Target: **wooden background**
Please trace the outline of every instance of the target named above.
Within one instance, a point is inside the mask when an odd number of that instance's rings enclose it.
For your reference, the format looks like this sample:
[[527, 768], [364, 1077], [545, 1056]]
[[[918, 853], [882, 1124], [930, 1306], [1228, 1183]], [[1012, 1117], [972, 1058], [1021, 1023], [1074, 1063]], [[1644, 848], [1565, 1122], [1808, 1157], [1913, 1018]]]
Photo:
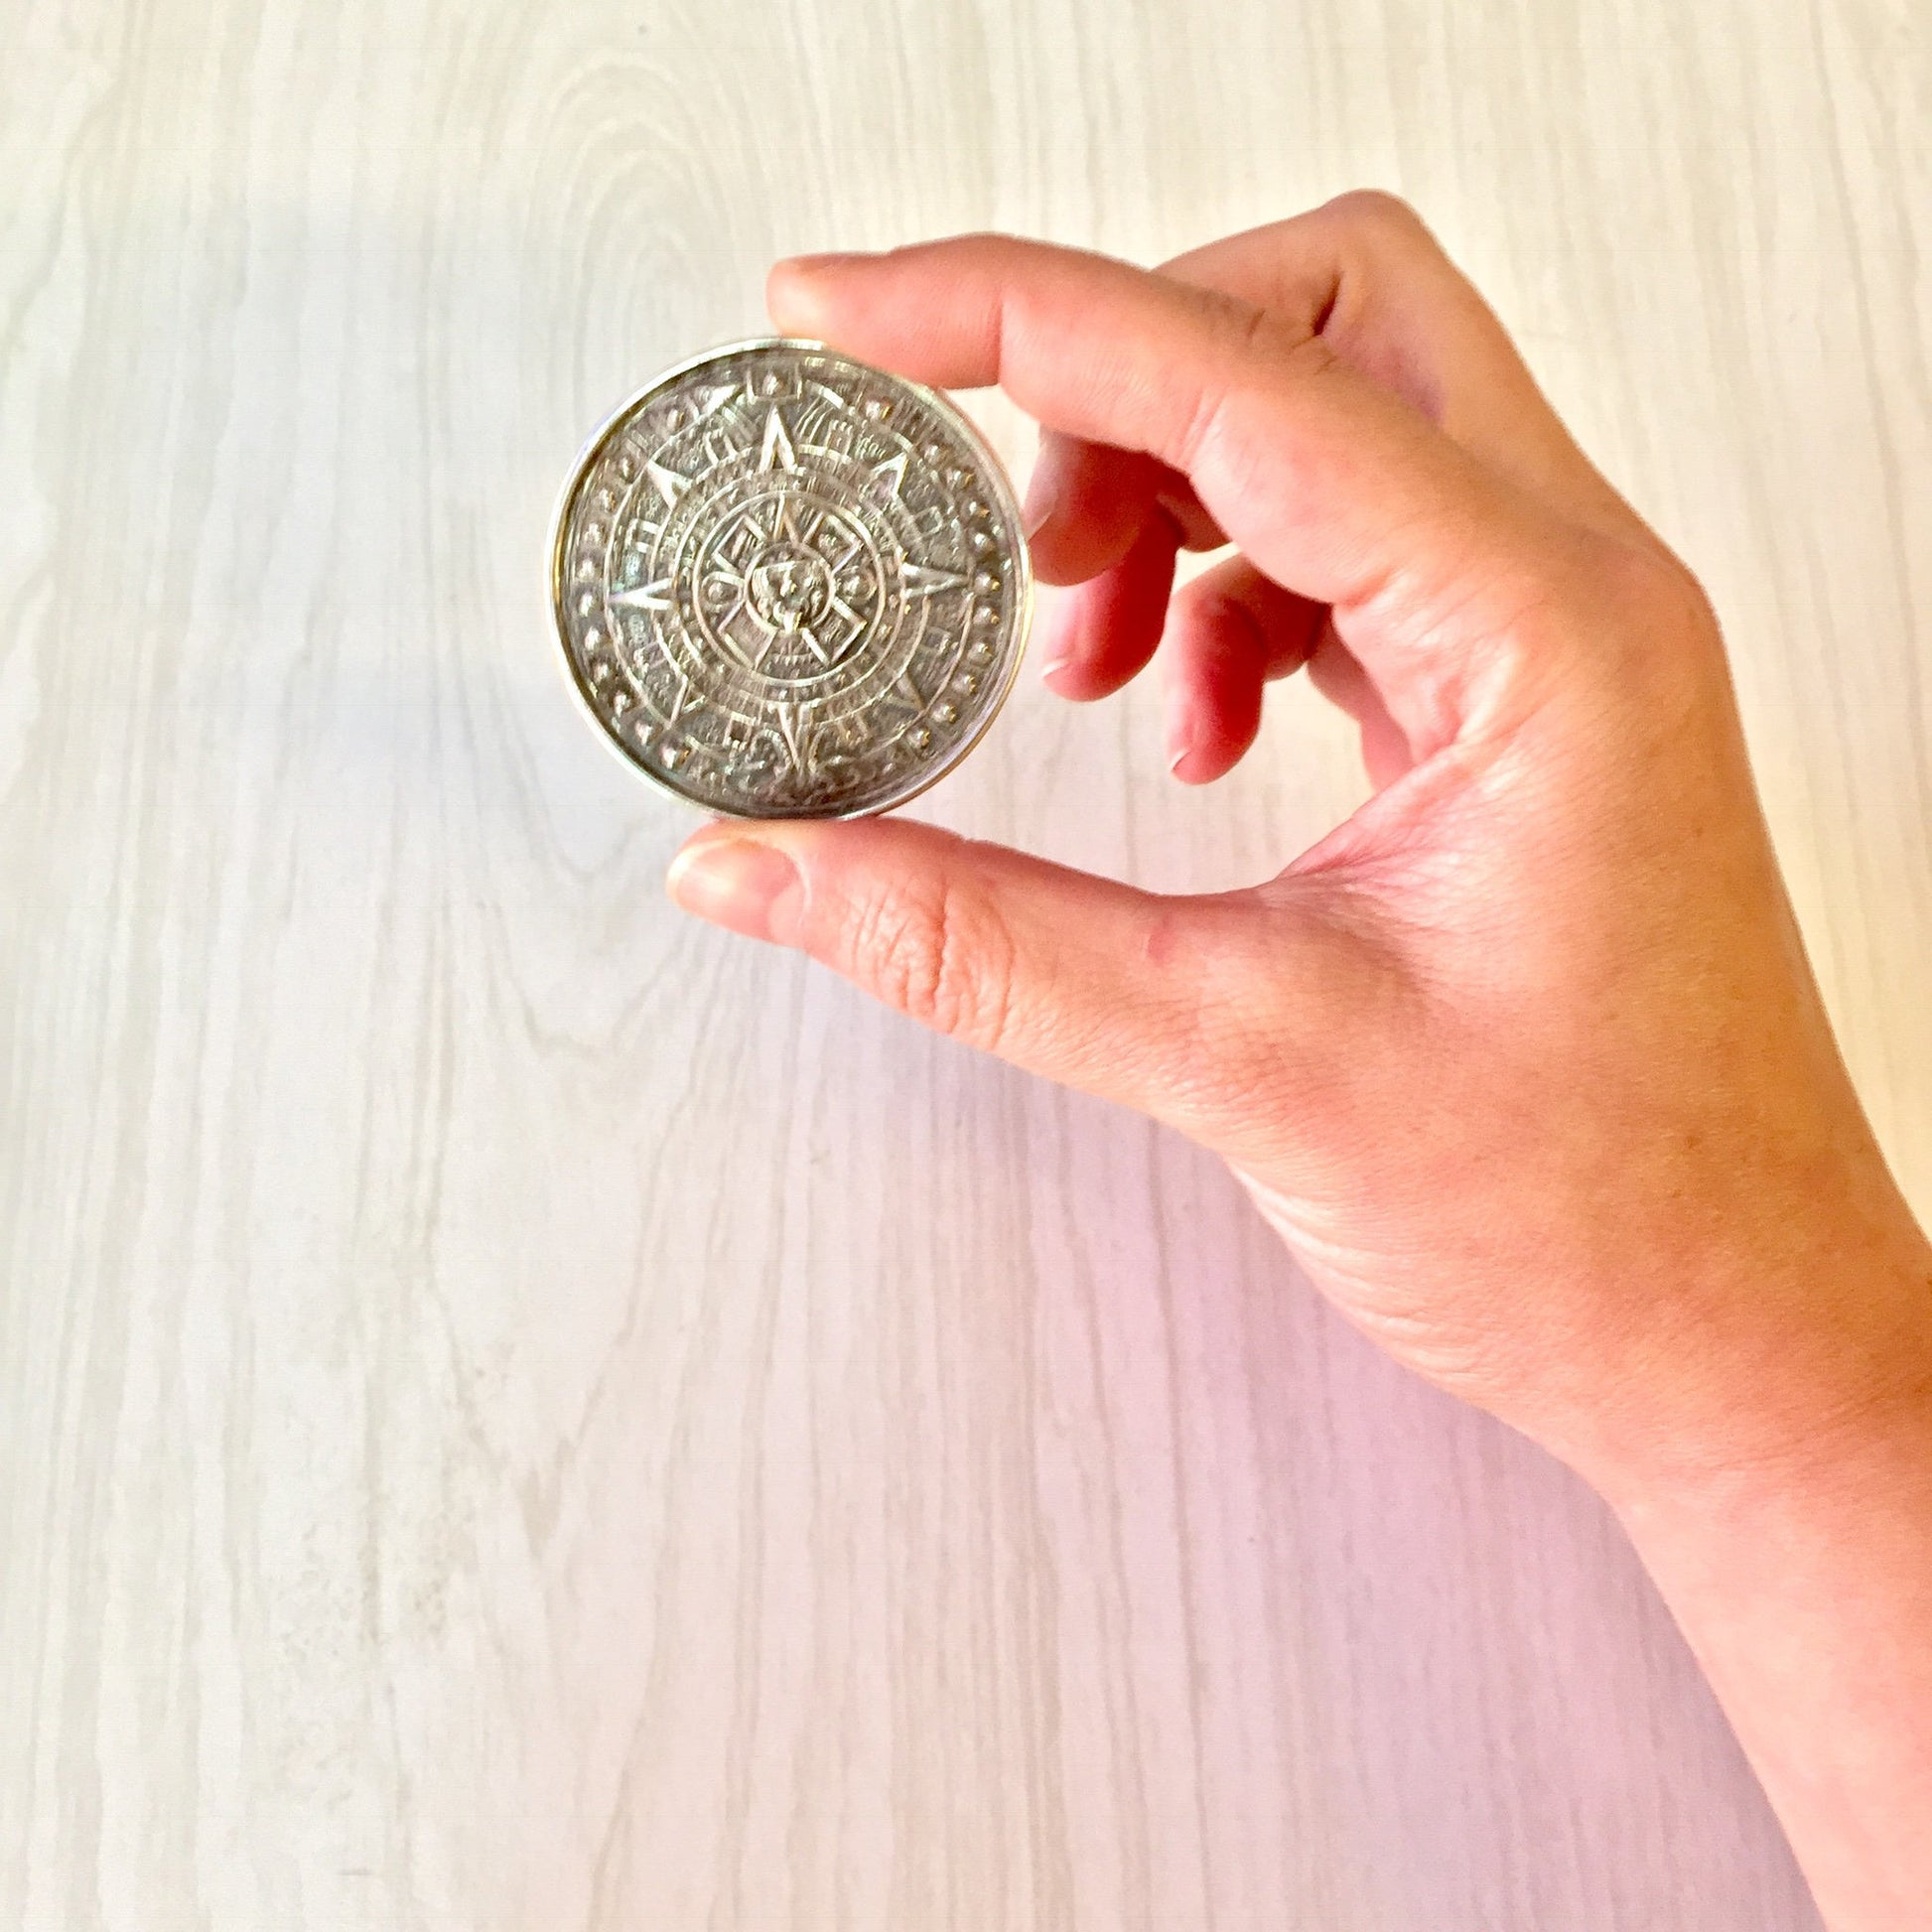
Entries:
[[[660, 364], [759, 327], [762, 268], [775, 253], [998, 224], [1152, 257], [1365, 183], [1407, 193], [1486, 287], [1587, 444], [1701, 569], [1725, 616], [1776, 835], [1862, 1090], [1919, 1208], [1932, 1208], [1932, 19], [1919, 0], [9, 0], [0, 60], [0, 1926], [34, 1932], [1243, 1932], [1784, 1931], [1816, 1924], [1761, 1799], [1666, 1617], [1601, 1507], [1528, 1446], [1390, 1368], [1318, 1307], [1218, 1169], [1171, 1137], [926, 1038], [810, 967], [683, 921], [661, 899], [661, 868], [691, 819], [621, 771], [571, 705], [546, 623], [543, 539], [554, 494], [592, 422]], [[1157, 887], [1252, 880], [1287, 859], [1358, 796], [1349, 741], [1309, 693], [1282, 692], [1256, 757], [1204, 796], [1169, 783], [1145, 697], [1074, 711], [1027, 684], [986, 746], [919, 810]], [[992, 403], [981, 414], [1024, 470], [1024, 427]]]

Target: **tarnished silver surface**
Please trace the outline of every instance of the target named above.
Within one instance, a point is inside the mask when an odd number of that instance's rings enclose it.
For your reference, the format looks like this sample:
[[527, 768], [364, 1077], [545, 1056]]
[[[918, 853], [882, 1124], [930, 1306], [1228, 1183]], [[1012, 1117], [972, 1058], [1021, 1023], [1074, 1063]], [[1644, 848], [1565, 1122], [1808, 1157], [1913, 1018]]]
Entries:
[[1011, 686], [1025, 642], [1033, 586], [1019, 510], [999, 461], [961, 413], [941, 395], [809, 343], [770, 340], [723, 348], [665, 374], [615, 414], [584, 453], [560, 507], [552, 547], [552, 598], [570, 675], [598, 723], [632, 765], [712, 812], [751, 817], [848, 816], [891, 808], [924, 788], [973, 747]]

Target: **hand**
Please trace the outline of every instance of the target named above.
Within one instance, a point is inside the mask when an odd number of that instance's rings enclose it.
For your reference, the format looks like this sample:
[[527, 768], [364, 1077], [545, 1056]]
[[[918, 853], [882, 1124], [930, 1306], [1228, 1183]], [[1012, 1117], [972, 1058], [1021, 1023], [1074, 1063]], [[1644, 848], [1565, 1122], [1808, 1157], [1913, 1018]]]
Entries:
[[[1917, 1922], [1931, 1878], [1932, 1718], [1932, 1257], [1888, 1177], [1831, 1039], [1753, 794], [1716, 620], [1693, 578], [1576, 450], [1489, 312], [1413, 215], [1385, 198], [1356, 196], [1147, 271], [1065, 250], [991, 237], [779, 265], [769, 289], [777, 323], [945, 387], [1001, 382], [1045, 430], [1029, 518], [1040, 577], [1078, 586], [1048, 646], [1050, 682], [1075, 699], [1113, 691], [1162, 650], [1173, 769], [1192, 782], [1224, 772], [1253, 739], [1265, 681], [1302, 668], [1359, 723], [1374, 797], [1271, 881], [1222, 897], [1161, 898], [905, 821], [708, 828], [673, 863], [679, 902], [739, 930], [800, 947], [916, 1018], [1042, 1073], [1146, 1110], [1224, 1154], [1314, 1281], [1398, 1357], [1543, 1441], [1609, 1495], [1711, 1674], [1834, 1926], [1865, 1932]], [[1228, 542], [1236, 553], [1171, 597], [1176, 548]]]
[[[1602, 1475], [1646, 1455], [1754, 1456], [1887, 1392], [1927, 1324], [1917, 1304], [1820, 1290], [1849, 1239], [1900, 1248], [1914, 1238], [1835, 1052], [1757, 810], [1716, 621], [1695, 580], [1577, 451], [1483, 302], [1404, 206], [1370, 194], [1209, 246], [1155, 271], [998, 236], [779, 264], [769, 286], [777, 323], [940, 386], [1003, 385], [1045, 429], [1028, 515], [1041, 579], [1079, 586], [1047, 646], [1051, 685], [1075, 699], [1111, 693], [1162, 651], [1174, 769], [1196, 782], [1225, 772], [1255, 736], [1264, 682], [1302, 668], [1358, 722], [1375, 797], [1272, 881], [1222, 897], [1162, 898], [904, 821], [707, 828], [677, 858], [671, 888], [689, 910], [805, 950], [929, 1026], [1172, 1123], [1227, 1157], [1314, 1281], [1392, 1353]], [[1233, 541], [1236, 551], [1171, 598], [1176, 548]]]

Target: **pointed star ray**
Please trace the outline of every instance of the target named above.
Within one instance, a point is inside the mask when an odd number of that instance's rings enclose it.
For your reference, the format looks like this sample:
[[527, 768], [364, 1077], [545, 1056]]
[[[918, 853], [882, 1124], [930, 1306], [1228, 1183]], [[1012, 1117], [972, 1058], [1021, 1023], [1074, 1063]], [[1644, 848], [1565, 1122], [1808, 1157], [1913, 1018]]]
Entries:
[[681, 496], [689, 486], [692, 480], [653, 461], [646, 461], [646, 472], [650, 481], [662, 496], [669, 507], [675, 508]]
[[760, 642], [750, 648], [739, 638], [728, 632], [723, 632], [720, 639], [747, 668], [756, 671], [760, 670], [776, 639], [777, 632], [767, 633]]
[[672, 579], [662, 578], [627, 590], [612, 593], [608, 599], [610, 605], [621, 608], [661, 610], [671, 608]]
[[804, 755], [805, 741], [801, 727], [804, 723], [800, 715], [803, 707], [787, 703], [774, 706], [776, 718], [784, 746], [793, 766], [802, 775], [808, 770]]
[[760, 473], [780, 469], [788, 472], [797, 470], [797, 460], [795, 450], [785, 430], [778, 406], [773, 403], [767, 415], [759, 465]]

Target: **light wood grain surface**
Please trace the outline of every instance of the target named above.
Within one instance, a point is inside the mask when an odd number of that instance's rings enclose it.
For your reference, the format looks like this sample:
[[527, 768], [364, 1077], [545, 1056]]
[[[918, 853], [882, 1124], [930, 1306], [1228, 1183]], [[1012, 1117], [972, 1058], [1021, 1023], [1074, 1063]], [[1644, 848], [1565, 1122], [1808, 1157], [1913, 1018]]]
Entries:
[[[32, 1932], [1047, 1932], [1789, 1931], [1816, 1923], [1763, 1803], [1663, 1610], [1595, 1499], [1526, 1445], [1390, 1368], [1323, 1311], [1216, 1167], [1167, 1135], [930, 1040], [811, 968], [680, 920], [660, 898], [661, 868], [691, 819], [621, 771], [578, 716], [551, 659], [541, 553], [552, 497], [593, 420], [657, 366], [755, 329], [772, 255], [997, 224], [1151, 257], [1366, 183], [1407, 193], [1486, 287], [1587, 445], [1702, 571], [1725, 618], [1769, 812], [1861, 1089], [1917, 1205], [1932, 1209], [1932, 21], [1917, 0], [9, 0], [0, 66], [0, 1926]], [[1359, 795], [1348, 738], [1306, 692], [1281, 693], [1257, 756], [1205, 796], [1166, 780], [1146, 698], [1072, 711], [1027, 685], [985, 746], [920, 811], [1157, 887], [1256, 879]], [[1024, 469], [1025, 428], [992, 402], [980, 414]]]

